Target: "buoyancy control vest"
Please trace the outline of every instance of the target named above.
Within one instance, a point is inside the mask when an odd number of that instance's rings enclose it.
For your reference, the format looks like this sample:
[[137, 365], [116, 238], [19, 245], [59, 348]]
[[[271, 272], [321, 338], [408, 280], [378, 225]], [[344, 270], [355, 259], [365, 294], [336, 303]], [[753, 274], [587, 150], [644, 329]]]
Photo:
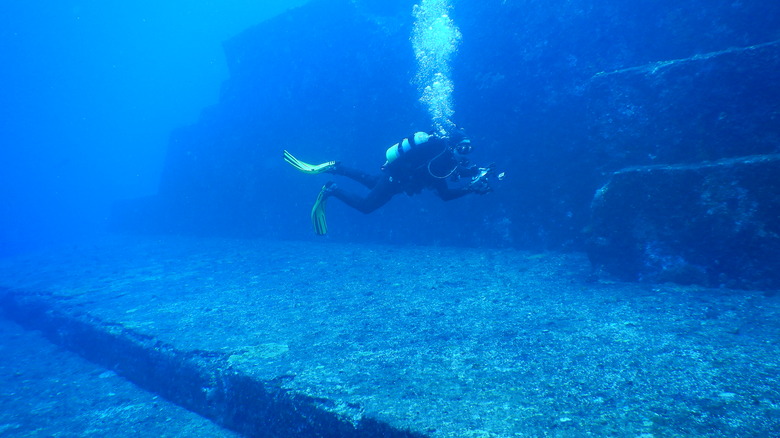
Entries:
[[455, 172], [458, 162], [447, 146], [447, 141], [430, 133], [418, 132], [412, 136], [405, 138], [386, 150], [386, 162], [381, 168], [390, 174], [391, 180], [403, 185], [407, 193], [418, 192], [425, 186], [431, 183], [431, 179], [446, 179]]

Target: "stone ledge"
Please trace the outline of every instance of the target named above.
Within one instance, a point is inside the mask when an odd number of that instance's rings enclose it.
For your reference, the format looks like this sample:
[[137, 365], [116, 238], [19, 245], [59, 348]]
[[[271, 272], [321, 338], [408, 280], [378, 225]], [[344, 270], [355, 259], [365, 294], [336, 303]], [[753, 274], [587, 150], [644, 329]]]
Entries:
[[48, 294], [30, 293], [0, 287], [0, 313], [28, 329], [41, 331], [48, 339], [98, 364], [110, 369], [141, 387], [231, 429], [252, 437], [292, 436], [301, 437], [423, 437], [423, 435], [397, 429], [375, 419], [366, 418], [356, 424], [346, 418], [320, 408], [333, 402], [286, 391], [278, 385], [281, 380], [260, 380], [231, 367], [229, 355], [202, 351], [181, 351], [170, 345], [117, 324], [108, 323], [69, 307], [68, 303]]
[[780, 154], [734, 158], [699, 164], [635, 167], [627, 168], [614, 173], [607, 184], [597, 191], [592, 204], [589, 255], [593, 264], [623, 279], [656, 282], [672, 281], [687, 284], [700, 284], [713, 287], [762, 288], [779, 288], [780, 279], [780, 224]]

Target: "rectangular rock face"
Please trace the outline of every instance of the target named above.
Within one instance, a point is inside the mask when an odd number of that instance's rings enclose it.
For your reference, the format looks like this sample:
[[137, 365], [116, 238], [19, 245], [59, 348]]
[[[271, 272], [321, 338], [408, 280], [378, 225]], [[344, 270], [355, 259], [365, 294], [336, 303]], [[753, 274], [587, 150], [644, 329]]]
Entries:
[[594, 265], [622, 278], [657, 282], [672, 281], [682, 283], [749, 288], [777, 288], [780, 284], [780, 161], [780, 154], [745, 157], [695, 165], [635, 167], [615, 172], [610, 181], [597, 192], [592, 204], [592, 219], [589, 242], [589, 255]]

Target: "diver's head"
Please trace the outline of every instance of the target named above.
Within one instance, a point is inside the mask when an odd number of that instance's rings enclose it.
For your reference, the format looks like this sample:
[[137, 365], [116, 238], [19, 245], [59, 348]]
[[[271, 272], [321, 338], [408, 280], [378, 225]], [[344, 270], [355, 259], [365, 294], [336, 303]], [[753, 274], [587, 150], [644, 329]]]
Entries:
[[448, 135], [447, 140], [448, 145], [450, 149], [454, 152], [459, 155], [465, 155], [469, 154], [472, 150], [472, 145], [470, 140], [466, 134], [464, 128], [456, 128]]
[[473, 149], [469, 138], [464, 138], [455, 145], [453, 150], [459, 155], [466, 155], [470, 153]]

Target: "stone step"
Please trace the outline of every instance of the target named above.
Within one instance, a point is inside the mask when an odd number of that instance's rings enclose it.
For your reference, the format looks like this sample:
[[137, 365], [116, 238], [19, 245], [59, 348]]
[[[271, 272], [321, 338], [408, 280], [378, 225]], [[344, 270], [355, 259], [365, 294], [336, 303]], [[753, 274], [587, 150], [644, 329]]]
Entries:
[[38, 332], [26, 330], [9, 320], [0, 318], [0, 387], [0, 436], [7, 437], [37, 436], [44, 437], [73, 437], [108, 436], [123, 438], [144, 436], [167, 437], [194, 436], [208, 438], [236, 438], [240, 435], [217, 426], [208, 420], [176, 405], [157, 395], [144, 391], [116, 374], [51, 343]]
[[589, 255], [594, 264], [625, 280], [641, 280], [655, 282], [671, 281], [686, 284], [700, 284], [712, 287], [780, 289], [780, 176], [780, 154], [732, 158], [711, 162], [677, 165], [660, 165], [627, 168], [614, 173], [607, 184], [596, 193], [592, 204]]

